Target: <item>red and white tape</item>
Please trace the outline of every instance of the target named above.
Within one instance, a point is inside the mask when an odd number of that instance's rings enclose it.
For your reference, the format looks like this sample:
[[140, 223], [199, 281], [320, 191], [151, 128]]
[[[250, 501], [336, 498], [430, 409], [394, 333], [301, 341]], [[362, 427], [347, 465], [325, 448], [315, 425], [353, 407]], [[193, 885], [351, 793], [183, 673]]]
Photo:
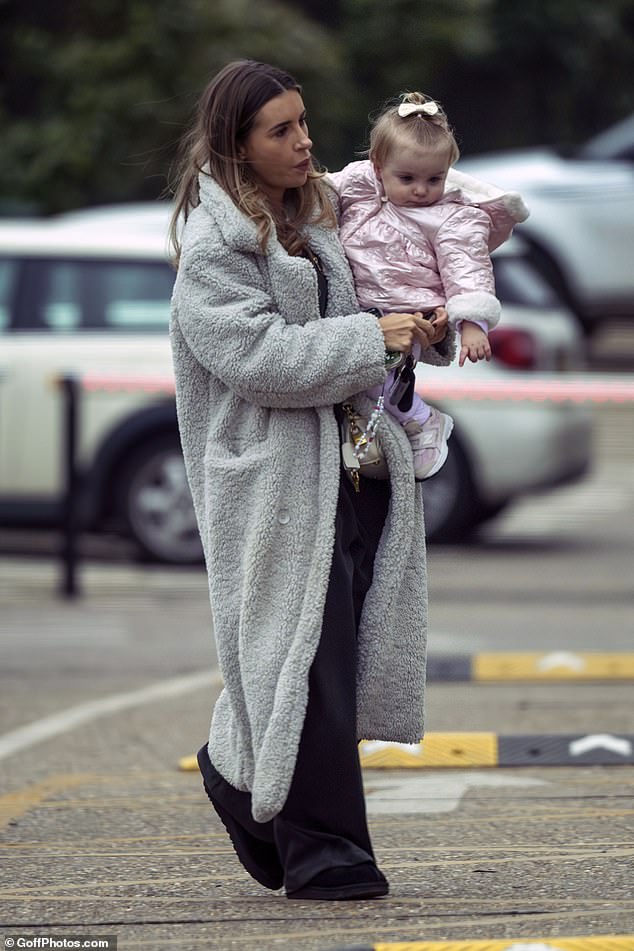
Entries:
[[[448, 399], [482, 401], [581, 403], [603, 403], [624, 404], [634, 402], [634, 379], [601, 377], [545, 377], [531, 376], [524, 379], [437, 379], [418, 380], [416, 390], [429, 401]], [[151, 394], [173, 395], [175, 391], [174, 379], [168, 376], [91, 374], [77, 378], [83, 390], [90, 393], [103, 392], [140, 392]]]
[[518, 402], [599, 403], [612, 403], [621, 404], [634, 402], [634, 380], [599, 378], [532, 377], [524, 379], [509, 379], [477, 380], [459, 379], [418, 381], [417, 392], [429, 400], [457, 399], [479, 401], [488, 400]]

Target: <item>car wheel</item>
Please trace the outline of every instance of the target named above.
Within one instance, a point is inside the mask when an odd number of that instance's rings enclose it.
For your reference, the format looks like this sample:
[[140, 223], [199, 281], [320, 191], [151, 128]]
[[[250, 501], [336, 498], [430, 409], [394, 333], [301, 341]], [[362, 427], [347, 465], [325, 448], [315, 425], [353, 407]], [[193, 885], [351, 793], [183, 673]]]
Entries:
[[454, 432], [449, 442], [449, 452], [446, 462], [437, 475], [423, 482], [422, 487], [423, 495], [426, 537], [429, 542], [453, 542], [465, 537], [478, 521], [478, 508], [476, 495], [468, 461], [459, 439]]
[[478, 506], [477, 513], [477, 523], [479, 524], [494, 519], [503, 512], [504, 512], [509, 505], [511, 500], [506, 498], [493, 503], [482, 503]]
[[158, 437], [137, 449], [127, 462], [118, 485], [118, 507], [124, 518], [129, 532], [144, 554], [154, 560], [180, 564], [193, 564], [202, 561], [202, 549], [183, 459], [177, 435]]

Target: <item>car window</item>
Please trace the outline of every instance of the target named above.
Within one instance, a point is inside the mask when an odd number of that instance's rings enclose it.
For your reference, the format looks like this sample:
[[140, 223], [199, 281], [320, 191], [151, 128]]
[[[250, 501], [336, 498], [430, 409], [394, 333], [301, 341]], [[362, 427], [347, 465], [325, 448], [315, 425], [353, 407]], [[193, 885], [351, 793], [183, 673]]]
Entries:
[[0, 259], [0, 332], [4, 330], [9, 326], [10, 320], [17, 273], [17, 262], [12, 260]]
[[75, 330], [81, 323], [81, 297], [80, 272], [76, 265], [68, 264], [61, 264], [48, 267], [46, 274], [42, 276], [42, 288], [43, 292], [40, 303], [40, 311], [41, 323], [50, 329], [58, 331]]
[[90, 330], [121, 332], [165, 332], [169, 319], [170, 301], [175, 275], [167, 262], [69, 261], [33, 260], [28, 262], [27, 299], [20, 316], [20, 330], [46, 330], [56, 333], [63, 333]]
[[555, 306], [561, 303], [553, 287], [549, 284], [529, 261], [521, 257], [503, 256], [495, 256], [493, 261], [496, 291], [497, 295], [502, 303], [506, 303], [541, 308], [547, 308]]

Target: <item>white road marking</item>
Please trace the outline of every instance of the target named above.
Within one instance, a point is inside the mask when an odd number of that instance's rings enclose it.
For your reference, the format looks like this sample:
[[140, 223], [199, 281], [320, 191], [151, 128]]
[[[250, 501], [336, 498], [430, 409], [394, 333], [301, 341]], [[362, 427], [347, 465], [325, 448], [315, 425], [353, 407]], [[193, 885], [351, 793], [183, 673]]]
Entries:
[[525, 943], [516, 943], [509, 945], [506, 951], [562, 951], [561, 946], [548, 943]]
[[563, 651], [559, 652], [552, 652], [539, 659], [536, 665], [537, 670], [544, 671], [549, 671], [560, 668], [569, 669], [573, 671], [580, 672], [584, 670], [587, 665], [586, 661], [577, 654], [570, 652]]
[[597, 734], [595, 735], [588, 735], [570, 743], [569, 748], [570, 755], [578, 756], [595, 749], [599, 748], [608, 750], [624, 757], [629, 757], [632, 753], [632, 743], [627, 739], [607, 734]]
[[451, 775], [434, 773], [428, 775], [417, 773], [413, 775], [394, 775], [387, 777], [365, 778], [367, 812], [371, 815], [439, 813], [454, 811], [458, 806], [462, 797], [472, 787], [531, 787], [548, 785], [548, 782], [532, 778], [508, 776], [493, 772], [457, 772], [452, 771]]
[[67, 732], [85, 723], [132, 708], [206, 687], [221, 687], [223, 682], [219, 670], [212, 670], [163, 680], [136, 690], [111, 695], [92, 701], [88, 701], [38, 720], [0, 736], [0, 760], [31, 746]]

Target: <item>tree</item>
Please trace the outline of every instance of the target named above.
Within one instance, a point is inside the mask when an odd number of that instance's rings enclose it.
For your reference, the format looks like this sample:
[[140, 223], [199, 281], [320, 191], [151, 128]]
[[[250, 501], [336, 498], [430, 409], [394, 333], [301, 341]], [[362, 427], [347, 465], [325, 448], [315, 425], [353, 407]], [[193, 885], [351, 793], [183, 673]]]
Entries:
[[368, 113], [376, 111], [383, 101], [403, 91], [416, 89], [426, 92], [443, 103], [452, 119], [455, 109], [448, 94], [454, 74], [459, 77], [466, 64], [490, 51], [491, 38], [487, 30], [486, 12], [491, 0], [391, 0], [379, 3], [374, 0], [343, 0], [343, 16], [344, 44], [350, 57], [352, 72], [358, 87], [358, 113], [354, 120], [355, 138], [360, 145], [366, 138]]
[[634, 0], [479, 0], [337, 0], [328, 6], [312, 0], [93, 0], [53, 3], [48, 0], [0, 0], [4, 23], [0, 41], [0, 66], [5, 72], [0, 91], [0, 199], [29, 203], [49, 212], [88, 204], [157, 197], [165, 187], [167, 172], [198, 95], [211, 75], [229, 60], [244, 57], [266, 60], [290, 70], [302, 81], [318, 157], [333, 169], [342, 165], [367, 143], [368, 114], [403, 89], [421, 89], [443, 102], [465, 153], [530, 144], [578, 142], [634, 110]]
[[[634, 6], [630, 0], [546, 0], [495, 0], [490, 9], [489, 22], [495, 50], [489, 68], [498, 76], [499, 88], [498, 100], [503, 114], [513, 118], [510, 127], [521, 142], [575, 143], [608, 126], [634, 109]], [[501, 133], [502, 144], [508, 144], [509, 123]]]
[[442, 101], [465, 152], [530, 144], [577, 143], [634, 110], [634, 5], [631, 0], [543, 0], [383, 0], [342, 0], [344, 41], [359, 91], [359, 114], [351, 124], [356, 142], [363, 143], [367, 126], [366, 114], [403, 89], [419, 89]]
[[246, 57], [268, 61], [296, 72], [303, 81], [321, 151], [327, 157], [341, 149], [341, 104], [347, 101], [348, 82], [341, 49], [324, 28], [275, 0], [215, 0], [184, 0], [176, 5], [170, 0], [85, 0], [80, 4], [18, 3], [4, 2], [5, 28], [0, 54], [7, 72], [0, 101], [0, 133], [4, 145], [0, 154], [0, 192], [14, 200], [34, 203], [40, 210], [51, 212], [93, 203], [157, 197], [165, 187], [167, 170], [197, 97], [211, 75], [229, 60]]

